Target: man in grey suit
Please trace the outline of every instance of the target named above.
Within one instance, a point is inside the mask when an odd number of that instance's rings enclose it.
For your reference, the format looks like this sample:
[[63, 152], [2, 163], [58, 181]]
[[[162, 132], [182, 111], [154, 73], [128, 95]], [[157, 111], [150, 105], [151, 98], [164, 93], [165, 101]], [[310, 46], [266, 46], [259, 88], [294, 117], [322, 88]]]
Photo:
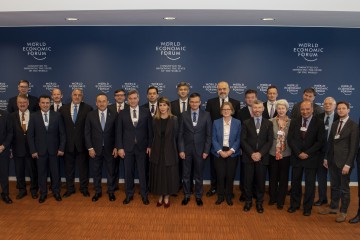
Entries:
[[183, 112], [180, 117], [179, 138], [178, 146], [179, 148], [179, 155], [182, 160], [183, 168], [183, 172], [182, 176], [183, 180], [184, 198], [181, 205], [187, 205], [190, 199], [191, 191], [191, 181], [190, 183], [192, 166], [193, 164], [194, 166], [195, 192], [196, 202], [199, 207], [203, 205], [202, 199], [203, 187], [203, 173], [204, 163], [208, 156], [211, 148], [211, 143], [212, 121], [209, 113], [199, 108], [201, 104], [200, 94], [196, 93], [191, 94], [189, 99], [190, 105], [190, 110]]
[[357, 124], [349, 118], [350, 106], [348, 102], [342, 101], [337, 103], [337, 111], [340, 119], [333, 124], [329, 137], [329, 149], [327, 154], [327, 158], [324, 162], [324, 166], [329, 169], [331, 186], [331, 201], [330, 206], [327, 210], [319, 212], [322, 214], [336, 214], [338, 210], [340, 199], [341, 201], [340, 212], [336, 219], [336, 222], [344, 222], [346, 219], [347, 212], [350, 202], [350, 189], [349, 185], [350, 181], [350, 176], [354, 163], [359, 143], [359, 130]]
[[66, 140], [64, 122], [59, 112], [50, 111], [50, 96], [43, 95], [39, 97], [39, 105], [41, 110], [31, 114], [27, 134], [30, 152], [33, 158], [37, 160], [38, 174], [38, 181], [41, 194], [39, 199], [39, 203], [43, 203], [47, 197], [47, 183], [46, 185], [48, 170], [50, 170], [52, 181], [52, 189], [54, 197], [57, 201], [61, 201], [59, 175], [59, 161], [58, 157], [64, 155], [65, 144]]

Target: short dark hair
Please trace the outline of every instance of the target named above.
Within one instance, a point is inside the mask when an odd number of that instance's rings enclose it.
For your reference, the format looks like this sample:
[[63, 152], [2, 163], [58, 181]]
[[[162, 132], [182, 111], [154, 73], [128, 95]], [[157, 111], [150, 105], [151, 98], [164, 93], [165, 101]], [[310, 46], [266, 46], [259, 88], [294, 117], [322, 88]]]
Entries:
[[190, 100], [192, 98], [198, 97], [201, 98], [200, 94], [196, 92], [194, 93], [193, 93], [189, 96]]
[[257, 91], [252, 89], [248, 89], [245, 93], [245, 96], [249, 94], [255, 94], [257, 97]]
[[48, 95], [47, 95], [43, 94], [45, 95], [40, 95], [39, 98], [39, 103], [41, 98], [42, 100], [42, 98], [45, 99], [49, 99], [51, 102], [51, 97]]
[[305, 93], [312, 93], [315, 97], [317, 93], [316, 92], [314, 88], [307, 88], [302, 92]]
[[18, 83], [19, 86], [21, 82], [22, 83], [26, 83], [29, 87], [30, 84], [29, 81], [25, 80], [20, 80]]
[[185, 86], [189, 88], [189, 84], [185, 82], [181, 82], [177, 85], [177, 89], [178, 88]]
[[347, 109], [350, 109], [350, 103], [346, 101], [340, 101], [337, 103], [337, 107], [339, 104], [343, 104], [347, 106]]
[[114, 95], [120, 92], [123, 92], [126, 97], [126, 93], [124, 89], [117, 89], [116, 91], [115, 89]]
[[29, 101], [29, 100], [27, 96], [28, 95], [23, 94], [19, 94], [17, 97], [17, 99], [21, 98], [22, 99]]
[[149, 90], [154, 89], [155, 89], [157, 94], [158, 94], [158, 88], [157, 88], [154, 86], [150, 86], [149, 88], [148, 86], [147, 93], [148, 95]]
[[270, 85], [267, 90], [267, 94], [269, 90], [272, 89], [276, 89], [278, 92], [278, 88], [274, 85]]
[[96, 99], [100, 96], [104, 96], [108, 99], [107, 95], [105, 93], [101, 92], [102, 93], [98, 93], [96, 97]]

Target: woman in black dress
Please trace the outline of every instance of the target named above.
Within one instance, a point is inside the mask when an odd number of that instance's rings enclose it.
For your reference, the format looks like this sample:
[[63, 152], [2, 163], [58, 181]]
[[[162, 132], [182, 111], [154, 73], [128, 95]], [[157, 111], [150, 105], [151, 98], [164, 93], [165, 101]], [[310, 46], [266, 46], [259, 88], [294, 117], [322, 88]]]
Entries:
[[150, 189], [153, 194], [160, 195], [157, 203], [157, 207], [164, 205], [165, 209], [170, 206], [169, 196], [178, 192], [179, 186], [178, 156], [177, 146], [178, 118], [171, 114], [170, 100], [162, 96], [158, 101], [158, 106], [154, 117], [153, 124], [154, 137], [151, 149], [150, 162]]

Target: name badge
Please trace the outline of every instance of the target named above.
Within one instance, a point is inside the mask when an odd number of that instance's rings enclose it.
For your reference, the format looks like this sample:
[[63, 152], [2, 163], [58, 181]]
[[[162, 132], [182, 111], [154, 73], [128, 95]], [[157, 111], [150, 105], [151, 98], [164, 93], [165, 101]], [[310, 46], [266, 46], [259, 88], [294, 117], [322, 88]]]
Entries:
[[306, 127], [302, 127], [301, 126], [300, 131], [306, 132], [307, 130], [307, 128]]
[[284, 131], [280, 130], [277, 132], [277, 135], [279, 135], [283, 136], [284, 135]]
[[339, 133], [338, 135], [337, 133], [334, 138], [335, 139], [339, 139], [340, 137]]
[[257, 134], [259, 134], [260, 130], [261, 129], [256, 129]]
[[326, 125], [325, 128], [325, 130], [329, 130], [329, 126]]

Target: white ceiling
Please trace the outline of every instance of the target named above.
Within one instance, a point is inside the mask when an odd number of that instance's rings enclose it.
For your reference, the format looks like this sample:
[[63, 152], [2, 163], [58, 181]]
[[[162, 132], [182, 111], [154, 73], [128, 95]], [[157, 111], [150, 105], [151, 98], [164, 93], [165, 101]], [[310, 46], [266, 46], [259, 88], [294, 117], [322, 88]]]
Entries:
[[[250, 1], [238, 0], [208, 1], [202, 0], [183, 0], [179, 1], [161, 0], [134, 0], [130, 1], [118, 0], [104, 0], [100, 1], [82, 0], [63, 0], [59, 1], [39, 0], [14, 0], [10, 1], [0, 0], [0, 26], [6, 27], [23, 26], [71, 26], [75, 25], [86, 26], [90, 25], [103, 26], [309, 26], [332, 27], [345, 27], [356, 28], [360, 27], [360, 0], [333, 0], [329, 1], [309, 0], [292, 1], [288, 0], [254, 0]], [[80, 20], [75, 22], [64, 21], [68, 17], [76, 17]], [[277, 20], [270, 22], [260, 20], [265, 17], [271, 17]], [[176, 21], [165, 21], [162, 17], [171, 17], [176, 17]]]

